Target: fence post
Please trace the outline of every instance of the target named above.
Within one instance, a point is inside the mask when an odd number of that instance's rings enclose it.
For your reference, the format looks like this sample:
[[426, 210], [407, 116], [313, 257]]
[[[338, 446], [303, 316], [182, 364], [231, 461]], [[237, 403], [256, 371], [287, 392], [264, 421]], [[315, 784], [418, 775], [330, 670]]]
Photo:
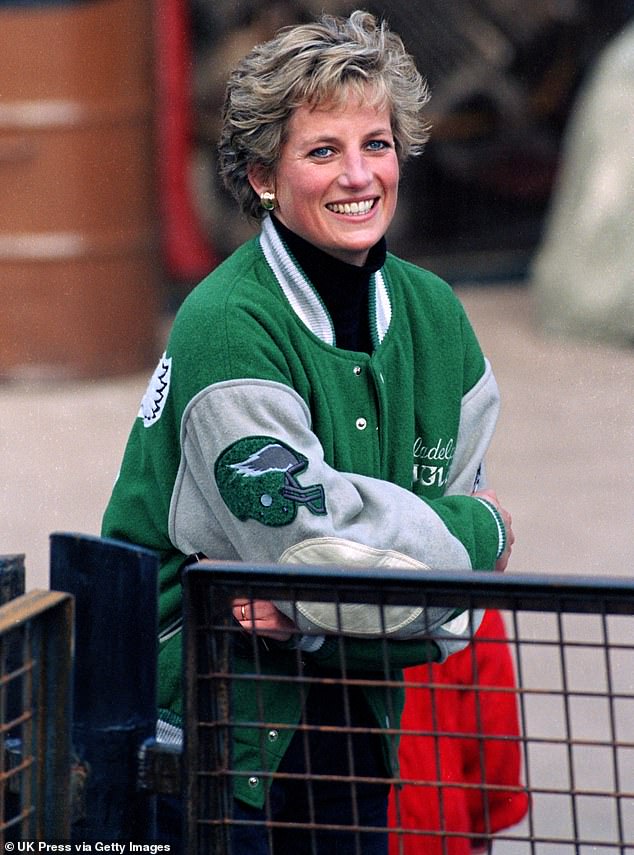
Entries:
[[[0, 555], [0, 607], [25, 594], [25, 554], [14, 554], [12, 555]], [[5, 708], [3, 712], [6, 721], [11, 721], [17, 718], [22, 702], [22, 687], [16, 682], [9, 684], [6, 689]], [[6, 651], [6, 666], [9, 673], [18, 668], [21, 660], [22, 653], [20, 640], [15, 639], [5, 641]], [[9, 732], [5, 738], [12, 739], [17, 734]], [[5, 742], [3, 749], [7, 746]]]
[[0, 608], [0, 645], [3, 651], [2, 664], [3, 726], [0, 744], [2, 773], [1, 780], [0, 843], [6, 851], [33, 849], [33, 843], [23, 845], [14, 841], [66, 840], [70, 832], [70, 773], [72, 597], [56, 592], [35, 590], [12, 599]]
[[23, 595], [25, 591], [25, 567], [23, 554], [15, 555], [0, 555], [0, 606], [19, 596]]
[[156, 734], [156, 689], [158, 556], [148, 550], [111, 540], [74, 534], [56, 533], [51, 536], [51, 589], [71, 593], [75, 599], [75, 645], [72, 740], [77, 762], [86, 775], [82, 815], [75, 818], [71, 836], [74, 841], [146, 841], [154, 838], [154, 798], [137, 790], [138, 751], [144, 742]]
[[[231, 624], [230, 599], [225, 592], [216, 590], [214, 597], [195, 602], [197, 590], [194, 585], [185, 584], [183, 590], [185, 699], [186, 722], [184, 751], [185, 787], [185, 814], [186, 850], [189, 855], [204, 855], [209, 852], [215, 855], [226, 855], [231, 852], [230, 833], [225, 821], [231, 814], [231, 801], [225, 788], [218, 782], [230, 767], [231, 719], [231, 636], [227, 629]], [[191, 774], [197, 768], [201, 757], [205, 758], [207, 775]], [[201, 803], [210, 822], [197, 823]], [[213, 728], [199, 728], [199, 721], [214, 721]], [[200, 679], [200, 672], [210, 675], [202, 689]]]

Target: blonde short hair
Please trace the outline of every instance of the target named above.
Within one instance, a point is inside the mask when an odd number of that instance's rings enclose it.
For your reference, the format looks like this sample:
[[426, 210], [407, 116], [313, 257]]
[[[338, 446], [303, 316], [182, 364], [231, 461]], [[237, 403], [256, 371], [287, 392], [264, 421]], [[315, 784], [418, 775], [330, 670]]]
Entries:
[[228, 80], [223, 111], [223, 124], [218, 146], [220, 176], [244, 213], [259, 220], [263, 213], [259, 200], [248, 182], [248, 169], [256, 166], [273, 176], [285, 137], [288, 122], [294, 110], [301, 105], [343, 104], [354, 94], [367, 96], [368, 86], [378, 108], [389, 107], [397, 154], [401, 162], [411, 155], [420, 154], [428, 138], [429, 128], [421, 113], [429, 98], [428, 88], [399, 36], [390, 31], [386, 23], [359, 9], [346, 18], [324, 15], [314, 23], [285, 27], [271, 40], [254, 48], [236, 67]]

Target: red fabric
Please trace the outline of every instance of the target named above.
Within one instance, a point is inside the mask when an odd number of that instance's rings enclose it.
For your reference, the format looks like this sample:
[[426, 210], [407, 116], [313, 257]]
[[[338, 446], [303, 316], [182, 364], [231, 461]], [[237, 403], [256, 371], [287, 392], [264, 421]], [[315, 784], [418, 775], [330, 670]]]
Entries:
[[[521, 786], [521, 751], [513, 664], [501, 615], [496, 610], [488, 610], [473, 642], [464, 650], [451, 656], [443, 664], [423, 665], [405, 670], [405, 678], [408, 683], [424, 684], [408, 687], [401, 729], [417, 733], [402, 734], [399, 754], [402, 778], [406, 782], [390, 795], [389, 822], [393, 829], [443, 832], [430, 836], [391, 832], [389, 855], [469, 855], [476, 840], [460, 834], [477, 835], [491, 833], [514, 825], [524, 817], [528, 807], [527, 792], [506, 789]], [[496, 789], [483, 791], [483, 782]]]

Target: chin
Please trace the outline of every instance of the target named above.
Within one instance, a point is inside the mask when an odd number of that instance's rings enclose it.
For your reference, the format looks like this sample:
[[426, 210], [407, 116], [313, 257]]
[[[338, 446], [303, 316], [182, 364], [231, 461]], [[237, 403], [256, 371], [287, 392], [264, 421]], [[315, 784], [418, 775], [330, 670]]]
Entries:
[[348, 256], [362, 259], [359, 263], [363, 264], [368, 253], [373, 246], [380, 240], [381, 236], [368, 242], [364, 242], [358, 245], [342, 247], [339, 252]]

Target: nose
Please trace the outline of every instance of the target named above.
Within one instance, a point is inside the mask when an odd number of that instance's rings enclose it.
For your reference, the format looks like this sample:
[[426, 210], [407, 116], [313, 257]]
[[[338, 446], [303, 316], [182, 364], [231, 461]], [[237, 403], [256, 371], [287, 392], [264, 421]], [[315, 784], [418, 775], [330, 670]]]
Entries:
[[347, 153], [343, 160], [342, 167], [342, 171], [339, 180], [342, 186], [350, 189], [354, 189], [366, 187], [372, 181], [372, 174], [368, 164], [362, 152], [355, 151]]

